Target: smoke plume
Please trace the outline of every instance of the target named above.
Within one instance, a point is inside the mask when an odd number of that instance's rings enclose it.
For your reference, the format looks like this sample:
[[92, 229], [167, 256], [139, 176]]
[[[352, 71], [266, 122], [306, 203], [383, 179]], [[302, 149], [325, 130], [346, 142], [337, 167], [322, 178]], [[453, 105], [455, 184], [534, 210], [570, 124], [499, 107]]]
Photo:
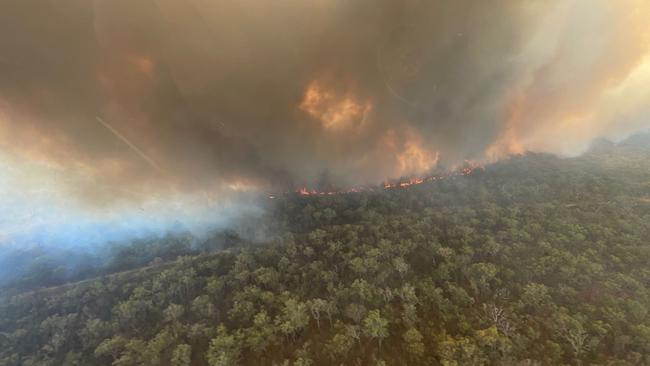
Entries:
[[597, 137], [619, 138], [650, 125], [650, 3], [645, 0], [571, 0], [567, 1], [507, 0], [358, 0], [269, 1], [247, 0], [201, 1], [145, 0], [45, 1], [23, 0], [4, 5], [0, 17], [0, 149], [3, 154], [38, 162], [66, 178], [62, 189], [85, 202], [101, 206], [171, 192], [226, 192], [251, 189], [277, 190], [326, 182], [340, 186], [381, 182], [385, 178], [422, 174], [439, 166], [449, 167], [467, 160], [483, 161], [529, 150], [578, 155]]

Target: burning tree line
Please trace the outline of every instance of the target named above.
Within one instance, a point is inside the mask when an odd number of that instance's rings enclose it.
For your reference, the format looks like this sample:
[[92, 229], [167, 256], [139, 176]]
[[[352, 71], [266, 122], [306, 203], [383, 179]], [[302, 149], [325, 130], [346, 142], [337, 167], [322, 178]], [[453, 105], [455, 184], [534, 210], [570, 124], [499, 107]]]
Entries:
[[[482, 171], [486, 168], [479, 164], [471, 162], [466, 162], [462, 168], [449, 170], [444, 172], [423, 177], [419, 177], [401, 178], [396, 180], [386, 181], [381, 186], [358, 186], [339, 190], [335, 189], [325, 190], [321, 190], [304, 186], [293, 191], [300, 196], [323, 195], [334, 195], [356, 193], [376, 190], [381, 189], [388, 190], [386, 189], [406, 188], [412, 186], [430, 182], [434, 182], [461, 176], [469, 176], [473, 174], [477, 171]], [[275, 198], [275, 196], [268, 196], [271, 198]]]

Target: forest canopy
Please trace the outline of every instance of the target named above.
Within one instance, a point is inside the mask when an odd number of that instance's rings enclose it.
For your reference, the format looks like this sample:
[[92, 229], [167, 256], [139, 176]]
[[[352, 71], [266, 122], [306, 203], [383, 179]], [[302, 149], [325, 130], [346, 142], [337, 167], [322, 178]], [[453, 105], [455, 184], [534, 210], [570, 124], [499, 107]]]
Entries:
[[272, 232], [265, 241], [244, 240], [235, 233], [219, 233], [213, 247], [199, 248], [188, 238], [174, 237], [124, 245], [105, 270], [73, 279], [78, 282], [39, 289], [19, 281], [4, 287], [0, 305], [0, 365], [446, 365], [650, 365], [650, 200], [650, 135], [640, 135], [619, 144], [600, 142], [580, 158], [562, 159], [537, 153], [513, 157], [470, 174], [409, 187], [327, 196], [280, 195], [270, 202], [263, 224]]

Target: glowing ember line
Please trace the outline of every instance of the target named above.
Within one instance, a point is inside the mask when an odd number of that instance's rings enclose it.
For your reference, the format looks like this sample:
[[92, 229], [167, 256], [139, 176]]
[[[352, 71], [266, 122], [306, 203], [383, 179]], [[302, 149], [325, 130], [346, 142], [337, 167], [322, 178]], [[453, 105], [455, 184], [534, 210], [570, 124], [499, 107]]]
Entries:
[[[483, 170], [483, 167], [479, 165], [471, 165], [471, 166], [462, 168], [462, 169], [435, 176], [431, 176], [420, 178], [412, 178], [406, 181], [399, 181], [392, 183], [388, 182], [384, 183], [382, 187], [384, 190], [400, 188], [406, 188], [412, 186], [419, 185], [424, 183], [438, 181], [450, 178], [456, 176], [468, 176], [472, 174], [477, 170]], [[301, 196], [319, 196], [355, 193], [376, 190], [372, 187], [354, 187], [343, 190], [335, 191], [319, 191], [314, 189], [310, 189], [303, 187], [296, 190], [294, 192]]]

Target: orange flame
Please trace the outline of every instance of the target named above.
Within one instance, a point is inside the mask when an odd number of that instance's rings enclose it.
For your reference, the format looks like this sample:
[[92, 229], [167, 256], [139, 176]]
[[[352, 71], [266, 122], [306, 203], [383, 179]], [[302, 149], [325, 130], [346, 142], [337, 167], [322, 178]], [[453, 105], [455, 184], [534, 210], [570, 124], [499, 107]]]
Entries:
[[439, 158], [438, 152], [433, 152], [429, 151], [423, 147], [421, 139], [417, 137], [413, 137], [404, 143], [404, 150], [397, 156], [400, 172], [402, 173], [424, 172], [430, 170], [437, 165]]
[[508, 119], [504, 130], [495, 141], [487, 149], [485, 154], [488, 160], [495, 161], [510, 155], [519, 155], [525, 153], [525, 147], [519, 136], [519, 132], [527, 105], [525, 96], [516, 94], [508, 104]]
[[408, 176], [427, 173], [437, 165], [439, 158], [439, 153], [436, 151], [432, 151], [424, 147], [423, 139], [413, 131], [407, 130], [400, 133], [393, 129], [389, 129], [384, 135], [380, 147], [387, 154], [394, 156], [396, 166], [396, 170], [393, 175]]
[[299, 106], [300, 109], [321, 122], [322, 126], [328, 129], [335, 129], [362, 125], [366, 116], [373, 106], [369, 102], [363, 103], [349, 95], [341, 97], [336, 95], [331, 92], [324, 89], [317, 81], [313, 81], [309, 85], [306, 90], [302, 101]]
[[[437, 175], [433, 175], [425, 177], [417, 177], [391, 182], [385, 182], [382, 186], [383, 190], [405, 188], [430, 182], [434, 182], [461, 176], [469, 176], [475, 173], [476, 171], [485, 169], [482, 166], [474, 162], [466, 161], [465, 164], [462, 168]], [[295, 190], [295, 193], [301, 196], [316, 196], [335, 195], [375, 191], [374, 187], [365, 186], [367, 187], [354, 187], [346, 189], [334, 191], [319, 191], [315, 189], [311, 189], [304, 187]], [[269, 198], [273, 199], [277, 196], [269, 196]]]

